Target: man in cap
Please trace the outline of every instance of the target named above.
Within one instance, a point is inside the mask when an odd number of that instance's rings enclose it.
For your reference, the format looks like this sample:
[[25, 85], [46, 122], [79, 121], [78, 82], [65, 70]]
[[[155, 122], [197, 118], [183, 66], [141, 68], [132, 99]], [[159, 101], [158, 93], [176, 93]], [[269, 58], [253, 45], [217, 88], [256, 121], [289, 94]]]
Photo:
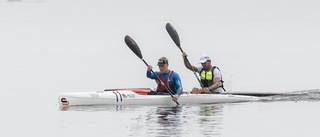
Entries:
[[[151, 74], [151, 71], [153, 67], [150, 65], [148, 65], [147, 70], [147, 77], [151, 79], [155, 79], [158, 86], [157, 87], [157, 95], [169, 95], [169, 92], [173, 92], [173, 99], [174, 101], [178, 101], [179, 96], [182, 94], [182, 86], [180, 78], [178, 74], [178, 73], [175, 72], [171, 70], [169, 70], [168, 65], [169, 67], [168, 60], [166, 57], [161, 57], [158, 61], [157, 65], [158, 65], [160, 71], [155, 71], [155, 76], [152, 72]], [[161, 81], [158, 80], [159, 77]], [[158, 75], [158, 79], [157, 77]]]
[[203, 88], [193, 88], [192, 91], [193, 93], [197, 92], [206, 93], [221, 93], [223, 89], [225, 91], [224, 87], [223, 86], [222, 76], [219, 68], [215, 66], [212, 66], [211, 58], [210, 57], [208, 54], [203, 54], [200, 58], [200, 60], [201, 66], [196, 67], [188, 63], [187, 59], [187, 55], [184, 51], [182, 55], [183, 57], [184, 63], [186, 67], [187, 68], [192, 71], [200, 73], [199, 74], [201, 82], [201, 87]]

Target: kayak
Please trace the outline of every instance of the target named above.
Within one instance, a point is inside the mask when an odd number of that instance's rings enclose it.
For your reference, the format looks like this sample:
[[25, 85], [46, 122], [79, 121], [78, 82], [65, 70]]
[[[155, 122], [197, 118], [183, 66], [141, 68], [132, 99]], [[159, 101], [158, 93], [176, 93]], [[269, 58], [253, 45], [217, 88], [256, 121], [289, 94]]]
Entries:
[[[58, 96], [59, 105], [63, 107], [73, 106], [88, 105], [175, 105], [176, 103], [172, 101], [171, 95], [150, 95], [153, 89], [149, 88], [127, 88], [125, 89], [108, 89], [103, 91], [87, 92], [82, 92], [60, 93]], [[226, 103], [245, 102], [256, 101], [260, 98], [253, 96], [240, 95], [226, 94], [193, 94], [184, 92], [179, 98], [178, 102], [182, 105], [195, 104], [203, 104]]]
[[253, 92], [225, 92], [220, 94], [226, 94], [241, 95], [249, 96], [262, 97], [276, 96], [287, 95], [291, 95], [287, 93], [281, 93], [265, 92], [261, 92], [257, 93]]

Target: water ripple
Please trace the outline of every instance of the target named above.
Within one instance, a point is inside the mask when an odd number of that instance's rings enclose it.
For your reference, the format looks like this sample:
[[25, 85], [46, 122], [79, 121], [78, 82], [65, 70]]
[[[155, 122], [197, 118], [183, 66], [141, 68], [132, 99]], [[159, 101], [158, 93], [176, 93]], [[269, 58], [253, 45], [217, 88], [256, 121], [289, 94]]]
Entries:
[[313, 90], [308, 90], [296, 91], [281, 95], [275, 96], [271, 98], [265, 98], [260, 101], [266, 102], [270, 102], [285, 101], [296, 101], [294, 102], [301, 101], [316, 102], [320, 101], [320, 89], [311, 89]]

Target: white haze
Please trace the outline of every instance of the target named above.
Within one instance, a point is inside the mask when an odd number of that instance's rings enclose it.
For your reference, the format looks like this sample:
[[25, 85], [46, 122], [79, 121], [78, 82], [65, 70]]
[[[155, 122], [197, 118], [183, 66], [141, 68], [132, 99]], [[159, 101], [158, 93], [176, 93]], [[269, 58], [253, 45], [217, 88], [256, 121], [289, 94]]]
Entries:
[[182, 61], [181, 53], [169, 36], [165, 29], [166, 23], [171, 23], [177, 30], [180, 37], [182, 49], [188, 53], [190, 62], [196, 66], [201, 54], [206, 53], [212, 56], [214, 64], [221, 67], [227, 90], [232, 91], [274, 92], [291, 91], [309, 89], [318, 89], [320, 78], [319, 52], [320, 16], [319, 1], [313, 0], [280, 0], [276, 1], [262, 0], [205, 0], [201, 1], [191, 0], [164, 0], [160, 1], [146, 0], [119, 0], [115, 1], [103, 0], [32, 0], [10, 1], [0, 0], [0, 75], [1, 91], [18, 92], [50, 92], [52, 96], [62, 92], [82, 92], [100, 90], [107, 88], [140, 87], [155, 87], [155, 82], [146, 78], [145, 74], [146, 66], [124, 43], [124, 36], [129, 34], [138, 44], [145, 60], [157, 70], [156, 64], [158, 57], [165, 56], [169, 58], [170, 68], [178, 72], [182, 80], [184, 88], [188, 90], [199, 85], [193, 73], [185, 68]]

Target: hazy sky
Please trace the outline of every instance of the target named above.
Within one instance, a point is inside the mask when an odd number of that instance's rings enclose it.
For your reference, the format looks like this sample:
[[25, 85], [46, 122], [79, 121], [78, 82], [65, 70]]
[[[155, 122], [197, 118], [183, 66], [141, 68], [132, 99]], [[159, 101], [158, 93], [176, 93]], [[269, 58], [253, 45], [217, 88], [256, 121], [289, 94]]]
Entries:
[[146, 67], [140, 59], [134, 55], [124, 42], [124, 36], [129, 35], [138, 43], [145, 60], [157, 70], [156, 64], [158, 57], [165, 56], [169, 58], [170, 68], [179, 73], [183, 83], [184, 88], [189, 89], [199, 85], [193, 73], [185, 68], [183, 64], [181, 54], [165, 30], [165, 24], [169, 22], [176, 28], [179, 34], [183, 50], [187, 52], [191, 63], [197, 65], [200, 55], [206, 53], [211, 55], [214, 64], [220, 67], [228, 91], [265, 91], [278, 92], [320, 88], [319, 42], [320, 26], [320, 2], [316, 0], [279, 0], [275, 1], [265, 0], [163, 0], [159, 1], [147, 0], [118, 0], [114, 1], [100, 0], [25, 0], [10, 2], [0, 0], [0, 76], [1, 90], [12, 90], [19, 91], [28, 90], [41, 91], [50, 89], [56, 93], [64, 92], [89, 91], [102, 90], [106, 88], [139, 87], [155, 87], [155, 82], [146, 78], [145, 73]]

